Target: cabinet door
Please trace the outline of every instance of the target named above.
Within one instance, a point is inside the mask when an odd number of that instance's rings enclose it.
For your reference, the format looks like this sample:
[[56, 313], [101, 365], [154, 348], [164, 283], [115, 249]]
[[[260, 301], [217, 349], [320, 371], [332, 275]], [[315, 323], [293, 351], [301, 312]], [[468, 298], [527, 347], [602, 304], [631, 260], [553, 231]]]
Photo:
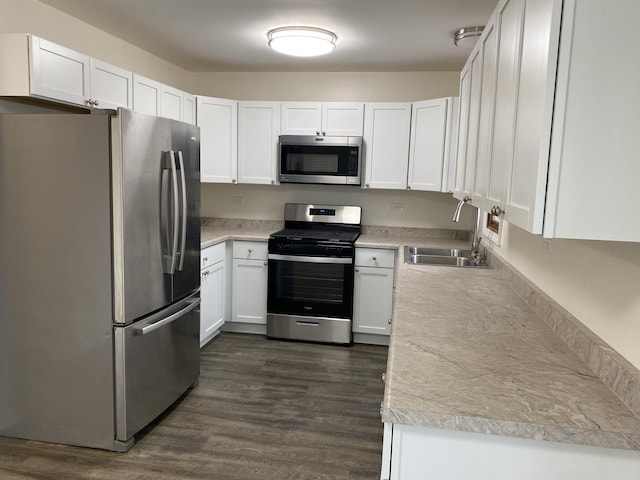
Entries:
[[278, 140], [279, 104], [274, 102], [240, 102], [238, 106], [238, 183], [271, 184], [276, 184], [278, 149]]
[[112, 108], [114, 109], [119, 107], [132, 108], [133, 102], [133, 73], [123, 69], [95, 59], [91, 57], [90, 62], [90, 71], [91, 99], [96, 102], [95, 106], [101, 108]]
[[267, 298], [267, 260], [251, 260], [233, 259], [233, 268], [232, 305], [232, 321], [237, 322], [260, 324], [266, 324]]
[[280, 134], [285, 135], [321, 135], [322, 119], [322, 104], [314, 102], [283, 102], [281, 105], [281, 117]]
[[479, 102], [479, 119], [475, 176], [472, 187], [472, 198], [475, 206], [482, 208], [486, 199], [488, 168], [491, 159], [494, 112], [495, 86], [497, 63], [497, 32], [493, 17], [487, 24], [478, 45], [482, 59], [482, 84]]
[[217, 183], [236, 183], [237, 179], [237, 101], [210, 97], [197, 97], [197, 124], [201, 129], [201, 181]]
[[364, 103], [359, 103], [328, 102], [322, 104], [322, 128], [321, 130], [323, 135], [340, 136], [362, 136], [363, 132], [364, 110]]
[[460, 80], [459, 113], [457, 144], [455, 171], [453, 181], [453, 193], [456, 198], [460, 200], [467, 195], [464, 191], [467, 147], [469, 130], [469, 114], [470, 102], [471, 80], [471, 63], [470, 58], [462, 69]]
[[[558, 44], [562, 3], [552, 0], [538, 0], [534, 2], [526, 2], [523, 27], [521, 56], [517, 96], [514, 138], [514, 149], [505, 201], [506, 207], [505, 220], [532, 233], [542, 233], [548, 169], [548, 161], [557, 61]], [[591, 110], [585, 117], [591, 125]], [[591, 137], [586, 134], [581, 142]]]
[[365, 114], [364, 136], [365, 150], [365, 188], [400, 189], [407, 189], [407, 177], [410, 131], [411, 103], [371, 103], [366, 105]]
[[458, 130], [459, 97], [451, 97], [448, 103], [447, 112], [447, 130], [445, 142], [445, 157], [443, 169], [443, 183], [442, 192], [453, 193], [455, 178]]
[[505, 210], [505, 194], [514, 147], [514, 131], [519, 69], [521, 53], [521, 35], [524, 11], [524, 0], [505, 0], [498, 8], [496, 20], [498, 31], [497, 58], [498, 62], [497, 69], [493, 140], [491, 160], [488, 170], [486, 201], [483, 210], [490, 211], [493, 206]]
[[469, 109], [468, 128], [467, 143], [466, 141], [465, 169], [463, 185], [463, 191], [465, 195], [471, 197], [473, 202], [474, 187], [477, 170], [477, 158], [479, 137], [480, 113], [480, 101], [482, 93], [482, 80], [483, 76], [482, 71], [483, 61], [482, 48], [475, 48], [470, 57], [471, 79], [469, 98]]
[[160, 111], [162, 116], [168, 118], [180, 121], [182, 121], [183, 109], [183, 93], [182, 91], [166, 85], [162, 85], [161, 92], [161, 104]]
[[196, 97], [193, 95], [183, 91], [183, 109], [182, 120], [187, 123], [195, 125], [196, 123]]
[[448, 99], [444, 98], [430, 101], [416, 102], [412, 106], [411, 134], [409, 160], [408, 188], [416, 190], [433, 191], [442, 191], [445, 147], [447, 129], [446, 127], [447, 121]]
[[220, 328], [225, 322], [225, 262], [221, 261], [201, 272], [201, 295], [200, 318], [200, 341], [202, 346], [204, 341], [208, 341], [213, 333]]
[[90, 73], [89, 56], [77, 52], [45, 40], [35, 36], [31, 36], [31, 59], [32, 65], [31, 90], [34, 95], [81, 105], [87, 104], [90, 97]]
[[160, 117], [161, 111], [161, 92], [162, 86], [160, 83], [142, 76], [134, 73], [133, 78], [134, 85], [133, 92], [133, 109], [139, 112]]
[[393, 284], [393, 268], [355, 267], [354, 292], [353, 332], [363, 333], [389, 335], [392, 312]]

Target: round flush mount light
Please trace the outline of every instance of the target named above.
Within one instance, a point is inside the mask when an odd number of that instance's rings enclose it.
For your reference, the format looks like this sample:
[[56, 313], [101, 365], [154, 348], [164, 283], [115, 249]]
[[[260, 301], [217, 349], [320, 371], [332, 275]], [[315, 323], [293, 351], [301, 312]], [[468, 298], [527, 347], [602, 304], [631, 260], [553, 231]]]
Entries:
[[459, 47], [470, 48], [474, 46], [477, 40], [481, 35], [484, 29], [484, 26], [473, 26], [471, 27], [467, 27], [461, 28], [455, 32], [454, 37], [454, 44]]
[[294, 56], [307, 57], [322, 55], [329, 53], [335, 48], [335, 43], [337, 39], [336, 35], [328, 30], [312, 27], [293, 26], [291, 27], [282, 27], [271, 30], [267, 33], [269, 46], [275, 50], [281, 53]]

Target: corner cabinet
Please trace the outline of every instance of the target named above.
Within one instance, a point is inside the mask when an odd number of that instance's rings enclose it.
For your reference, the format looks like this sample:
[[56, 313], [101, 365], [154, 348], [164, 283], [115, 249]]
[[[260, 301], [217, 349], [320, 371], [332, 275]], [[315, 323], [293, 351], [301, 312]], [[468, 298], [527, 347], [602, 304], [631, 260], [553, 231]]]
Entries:
[[392, 308], [394, 280], [395, 250], [386, 249], [356, 248], [354, 288], [353, 332], [362, 334], [389, 335], [391, 330]]
[[266, 325], [268, 268], [267, 253], [267, 242], [233, 241], [232, 305], [232, 322], [259, 324]]
[[457, 127], [457, 113], [458, 103], [457, 98], [450, 97], [413, 103], [412, 107], [410, 144], [407, 189], [426, 191], [449, 191], [449, 179], [450, 162], [454, 156], [451, 151], [451, 147], [455, 142]]
[[201, 294], [200, 317], [200, 345], [201, 347], [217, 335], [225, 322], [225, 299], [226, 295], [225, 288], [226, 269], [225, 254], [225, 244], [221, 243], [201, 250]]
[[341, 136], [363, 136], [363, 121], [364, 103], [330, 102], [282, 102], [280, 105], [281, 111], [280, 134], [285, 135], [318, 135]]
[[368, 103], [365, 107], [364, 136], [365, 149], [364, 182], [364, 188], [397, 189], [406, 189], [407, 185], [411, 116], [411, 103]]
[[277, 176], [279, 117], [280, 105], [276, 102], [238, 102], [238, 183], [263, 184], [275, 184]]
[[237, 160], [238, 126], [237, 118], [238, 102], [234, 100], [197, 96], [197, 124], [201, 130], [201, 181], [217, 183], [237, 183]]

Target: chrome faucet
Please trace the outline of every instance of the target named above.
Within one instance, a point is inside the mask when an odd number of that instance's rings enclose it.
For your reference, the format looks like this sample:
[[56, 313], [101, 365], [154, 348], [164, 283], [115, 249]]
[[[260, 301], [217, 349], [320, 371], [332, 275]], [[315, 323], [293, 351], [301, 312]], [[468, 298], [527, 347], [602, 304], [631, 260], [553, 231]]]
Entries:
[[[479, 208], [475, 208], [475, 220], [473, 225], [472, 240], [471, 251], [470, 255], [476, 265], [478, 265], [484, 261], [483, 257], [480, 251], [480, 243], [482, 239], [480, 236], [481, 226], [481, 214]], [[452, 220], [454, 222], [459, 222], [462, 208], [466, 203], [470, 203], [472, 200], [470, 196], [466, 196], [457, 204]]]
[[467, 196], [466, 196], [461, 200], [460, 200], [454, 212], [452, 220], [454, 222], [459, 222], [459, 220], [462, 208], [465, 203], [467, 203], [471, 201], [471, 197]]

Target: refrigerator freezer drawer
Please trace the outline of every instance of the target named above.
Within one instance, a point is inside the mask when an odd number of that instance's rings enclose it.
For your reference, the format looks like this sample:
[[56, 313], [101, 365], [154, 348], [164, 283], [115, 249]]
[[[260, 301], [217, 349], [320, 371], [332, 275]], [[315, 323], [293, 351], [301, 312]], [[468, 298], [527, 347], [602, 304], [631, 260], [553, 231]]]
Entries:
[[125, 327], [115, 326], [116, 412], [116, 439], [123, 442], [127, 441], [154, 419], [181, 396], [185, 391], [197, 381], [199, 374], [199, 312], [197, 308], [200, 302], [199, 292], [158, 313]]

